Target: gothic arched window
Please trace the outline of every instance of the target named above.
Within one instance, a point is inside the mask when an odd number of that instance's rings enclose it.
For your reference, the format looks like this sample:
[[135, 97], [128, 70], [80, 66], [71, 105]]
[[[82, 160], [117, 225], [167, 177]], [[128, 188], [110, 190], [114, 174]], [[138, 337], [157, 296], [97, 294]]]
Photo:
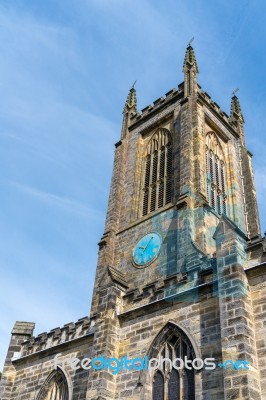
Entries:
[[207, 189], [207, 193], [209, 205], [220, 215], [227, 213], [227, 207], [226, 203], [227, 201], [226, 188], [225, 165], [224, 157], [221, 145], [216, 135], [212, 132], [206, 135], [206, 167]]
[[67, 381], [65, 376], [63, 372], [59, 369], [56, 369], [58, 370], [52, 372], [48, 377], [43, 386], [38, 397], [38, 400], [69, 400], [69, 391]]
[[170, 132], [166, 129], [161, 128], [154, 134], [149, 143], [146, 152], [144, 162], [143, 196], [142, 209], [142, 216], [146, 215], [170, 203], [172, 198], [172, 144]]
[[[172, 362], [177, 359], [184, 361], [186, 356], [189, 361], [194, 361], [195, 356], [193, 348], [188, 338], [183, 334], [172, 333], [162, 347], [158, 355], [159, 360], [163, 358], [166, 362], [161, 363], [154, 376], [153, 383], [153, 400], [195, 400], [195, 396], [194, 369], [187, 369], [180, 360], [175, 364]], [[173, 365], [177, 365], [178, 369], [174, 368]]]

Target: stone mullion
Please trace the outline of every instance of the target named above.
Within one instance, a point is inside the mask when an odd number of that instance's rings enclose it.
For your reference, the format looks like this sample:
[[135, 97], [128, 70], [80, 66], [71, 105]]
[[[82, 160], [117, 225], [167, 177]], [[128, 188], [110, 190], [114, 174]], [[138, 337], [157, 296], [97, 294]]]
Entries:
[[47, 399], [50, 400], [51, 400], [52, 396], [53, 388], [53, 387], [49, 389], [51, 390], [48, 390], [48, 392]]
[[179, 373], [180, 382], [179, 387], [179, 399], [182, 400], [184, 399], [185, 400], [184, 385], [184, 377], [185, 373], [184, 368], [182, 368]]
[[52, 389], [51, 396], [51, 400], [56, 400], [57, 395], [58, 393], [57, 394], [58, 388], [57, 386], [54, 382]]
[[167, 374], [163, 373], [164, 379], [164, 396], [165, 400], [168, 400], [168, 390], [169, 376], [168, 377], [164, 376]]

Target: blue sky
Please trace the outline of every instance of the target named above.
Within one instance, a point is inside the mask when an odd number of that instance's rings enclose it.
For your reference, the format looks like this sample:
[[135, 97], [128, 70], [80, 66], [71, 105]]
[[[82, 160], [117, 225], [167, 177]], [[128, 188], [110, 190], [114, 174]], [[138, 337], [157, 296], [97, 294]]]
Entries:
[[226, 1], [136, 0], [48, 0], [44, 1], [16, 0], [1, 0], [0, 7], [0, 252], [1, 283], [0, 366], [3, 363], [14, 322], [20, 320], [36, 322], [36, 334], [78, 319], [88, 314], [97, 258], [97, 244], [103, 232], [106, 207], [112, 168], [114, 144], [120, 137], [122, 108], [131, 84], [137, 78], [138, 109], [143, 108], [183, 81], [182, 66], [186, 46], [191, 37], [195, 37], [194, 46], [200, 71], [199, 83], [225, 111], [229, 114], [231, 93], [237, 86], [245, 121], [247, 147], [254, 153], [254, 166], [263, 232], [266, 228], [266, 213], [263, 209], [266, 190], [266, 146], [264, 121], [266, 97], [265, 13], [266, 5], [264, 1]]

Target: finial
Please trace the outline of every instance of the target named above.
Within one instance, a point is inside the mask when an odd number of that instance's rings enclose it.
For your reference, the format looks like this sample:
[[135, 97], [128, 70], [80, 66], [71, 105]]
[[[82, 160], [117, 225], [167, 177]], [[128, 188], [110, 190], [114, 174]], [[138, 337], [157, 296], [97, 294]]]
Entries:
[[239, 88], [237, 88], [232, 92], [231, 107], [230, 114], [230, 118], [232, 121], [235, 120], [239, 120], [242, 122], [244, 122], [244, 118], [243, 117], [239, 100], [236, 94], [239, 90]]
[[183, 67], [183, 72], [185, 72], [185, 70], [190, 69], [194, 66], [196, 70], [197, 74], [198, 72], [198, 68], [195, 54], [191, 44], [194, 39], [194, 36], [190, 41], [188, 45], [186, 50], [184, 62]]
[[236, 96], [236, 94], [239, 90], [239, 88], [236, 88], [232, 93], [232, 97]]
[[134, 87], [137, 81], [135, 81], [131, 87], [128, 94], [126, 102], [124, 107], [123, 112], [130, 111], [131, 114], [135, 114], [137, 111], [137, 102], [136, 91]]
[[194, 41], [194, 37], [192, 37], [192, 38], [189, 42], [187, 46], [188, 47], [190, 47], [192, 42]]

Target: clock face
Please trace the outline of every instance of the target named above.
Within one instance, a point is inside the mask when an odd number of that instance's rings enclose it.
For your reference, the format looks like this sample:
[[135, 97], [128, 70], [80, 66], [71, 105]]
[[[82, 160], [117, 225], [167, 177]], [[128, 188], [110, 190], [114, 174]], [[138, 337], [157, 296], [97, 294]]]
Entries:
[[145, 266], [146, 266], [152, 262], [158, 255], [161, 245], [161, 241], [162, 243], [161, 237], [158, 233], [154, 232], [148, 234], [141, 238], [134, 248], [133, 251], [133, 260], [135, 265], [140, 267]]

